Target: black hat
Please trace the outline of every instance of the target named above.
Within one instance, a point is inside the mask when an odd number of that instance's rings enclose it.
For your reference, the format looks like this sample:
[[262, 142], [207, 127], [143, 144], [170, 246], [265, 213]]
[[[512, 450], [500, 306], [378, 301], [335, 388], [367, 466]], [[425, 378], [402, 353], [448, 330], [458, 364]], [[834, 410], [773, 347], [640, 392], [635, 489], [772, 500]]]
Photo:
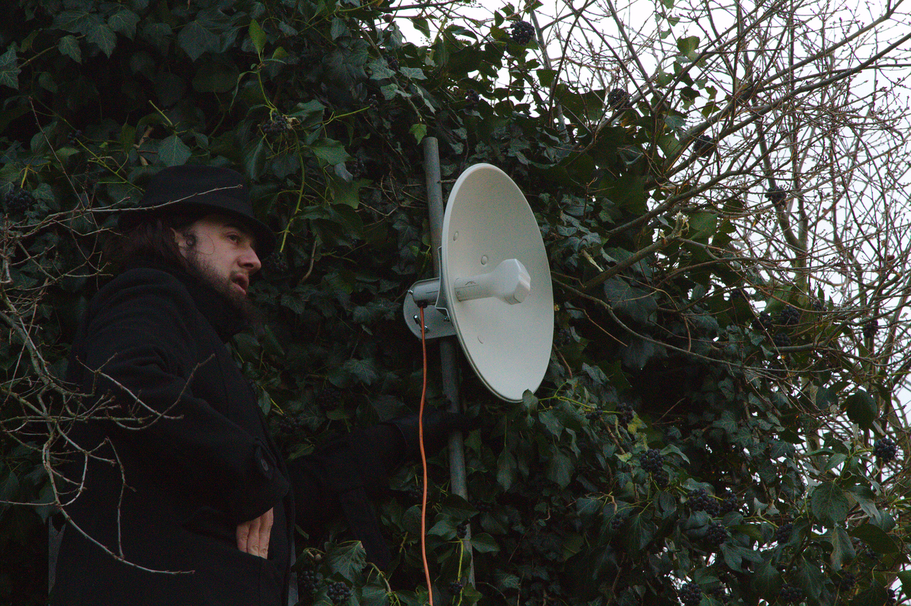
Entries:
[[123, 231], [131, 228], [147, 217], [164, 215], [170, 212], [190, 210], [206, 210], [224, 214], [238, 219], [254, 234], [257, 254], [262, 257], [268, 256], [275, 247], [275, 235], [268, 227], [254, 216], [247, 187], [241, 174], [231, 169], [198, 165], [185, 165], [165, 168], [152, 177], [138, 207], [124, 211], [119, 217], [118, 227]]

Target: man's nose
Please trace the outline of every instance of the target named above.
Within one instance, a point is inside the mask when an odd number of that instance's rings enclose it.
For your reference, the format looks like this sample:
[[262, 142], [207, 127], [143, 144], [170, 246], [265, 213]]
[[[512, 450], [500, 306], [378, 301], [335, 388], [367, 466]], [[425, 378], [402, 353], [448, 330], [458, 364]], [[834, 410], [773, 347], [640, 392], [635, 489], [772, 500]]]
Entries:
[[254, 249], [250, 246], [241, 258], [240, 261], [241, 266], [247, 269], [250, 274], [258, 272], [261, 268], [261, 262]]

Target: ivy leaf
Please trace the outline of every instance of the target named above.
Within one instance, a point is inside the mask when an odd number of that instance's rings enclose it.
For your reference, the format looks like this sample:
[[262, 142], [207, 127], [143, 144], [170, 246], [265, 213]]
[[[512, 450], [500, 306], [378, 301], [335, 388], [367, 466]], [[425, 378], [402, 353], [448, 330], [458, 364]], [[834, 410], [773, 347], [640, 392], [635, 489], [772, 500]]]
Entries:
[[314, 155], [331, 165], [338, 164], [344, 162], [350, 157], [344, 146], [339, 142], [328, 138], [324, 138], [313, 143], [310, 147], [310, 149]]
[[830, 561], [833, 569], [837, 570], [841, 569], [844, 564], [854, 559], [856, 553], [851, 540], [847, 532], [843, 527], [839, 526], [831, 529], [826, 538], [832, 547], [832, 552], [830, 556]]
[[126, 9], [122, 9], [113, 15], [108, 19], [108, 24], [112, 30], [125, 36], [131, 39], [135, 38], [136, 28], [140, 19], [138, 15], [132, 11]]
[[366, 359], [350, 359], [344, 363], [344, 368], [358, 378], [365, 384], [370, 385], [378, 379], [379, 374], [371, 361]]
[[326, 556], [328, 564], [331, 570], [339, 574], [349, 581], [354, 581], [366, 565], [366, 553], [360, 541], [352, 541], [335, 545]]
[[177, 39], [179, 45], [194, 62], [197, 59], [204, 53], [218, 50], [219, 44], [218, 36], [204, 26], [197, 19], [183, 27], [178, 35]]
[[89, 31], [86, 35], [87, 40], [95, 44], [109, 57], [110, 57], [116, 45], [116, 35], [109, 25], [105, 24], [99, 24], [99, 26]]
[[854, 422], [864, 429], [870, 429], [877, 416], [879, 411], [875, 401], [870, 394], [863, 390], [859, 390], [846, 399], [845, 403], [847, 416]]
[[516, 460], [512, 453], [508, 449], [504, 449], [500, 454], [497, 461], [497, 481], [504, 491], [509, 491], [514, 481], [516, 468]]
[[827, 482], [816, 486], [813, 490], [810, 498], [811, 510], [815, 518], [824, 525], [831, 528], [841, 525], [846, 519], [850, 504], [844, 490], [833, 482]]
[[420, 144], [426, 135], [427, 131], [427, 127], [426, 124], [421, 123], [417, 123], [412, 125], [409, 131], [415, 138], [416, 143]]
[[76, 36], [68, 35], [61, 38], [58, 42], [58, 50], [60, 53], [69, 57], [78, 63], [82, 63], [81, 50]]
[[11, 45], [5, 53], [0, 58], [0, 85], [6, 86], [18, 90], [19, 86], [18, 81], [18, 76], [21, 71], [18, 67], [17, 62], [17, 54], [15, 48]]
[[177, 166], [185, 164], [191, 155], [189, 147], [176, 135], [171, 135], [160, 143], [159, 150], [159, 159], [167, 166]]
[[566, 488], [571, 480], [574, 466], [570, 458], [562, 452], [558, 450], [549, 459], [546, 472], [546, 477], [557, 484], [562, 488]]
[[248, 29], [249, 35], [253, 43], [258, 55], [262, 56], [266, 41], [266, 33], [255, 19], [251, 21]]

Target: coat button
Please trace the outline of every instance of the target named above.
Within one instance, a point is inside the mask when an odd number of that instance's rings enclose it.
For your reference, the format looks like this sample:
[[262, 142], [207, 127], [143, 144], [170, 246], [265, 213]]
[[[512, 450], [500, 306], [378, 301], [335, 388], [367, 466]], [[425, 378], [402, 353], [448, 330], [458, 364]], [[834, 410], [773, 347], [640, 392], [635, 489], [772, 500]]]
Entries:
[[266, 459], [261, 457], [260, 460], [260, 464], [262, 469], [264, 473], [268, 473], [270, 471], [270, 467], [268, 461], [267, 463]]

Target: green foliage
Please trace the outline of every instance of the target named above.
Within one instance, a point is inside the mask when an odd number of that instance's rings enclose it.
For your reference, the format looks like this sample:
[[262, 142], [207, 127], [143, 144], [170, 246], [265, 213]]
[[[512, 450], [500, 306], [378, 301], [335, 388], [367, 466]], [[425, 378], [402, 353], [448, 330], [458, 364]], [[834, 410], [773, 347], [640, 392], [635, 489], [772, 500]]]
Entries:
[[[265, 332], [238, 336], [234, 348], [289, 456], [302, 455], [339, 433], [417, 408], [421, 382], [420, 347], [401, 322], [401, 297], [415, 280], [432, 276], [419, 142], [428, 135], [439, 139], [444, 183], [478, 161], [504, 168], [526, 193], [542, 229], [556, 282], [557, 340], [544, 386], [517, 406], [494, 400], [467, 368], [462, 371], [462, 397], [482, 427], [465, 438], [469, 502], [450, 492], [444, 456], [432, 459], [427, 544], [435, 595], [452, 604], [674, 604], [682, 582], [697, 582], [707, 604], [772, 604], [785, 584], [802, 589], [807, 604], [882, 603], [896, 572], [907, 562], [906, 504], [898, 487], [882, 483], [881, 470], [861, 440], [832, 429], [844, 415], [864, 429], [879, 429], [877, 400], [852, 378], [838, 345], [846, 324], [829, 316], [787, 327], [794, 346], [777, 348], [759, 316], [759, 298], [731, 297], [749, 287], [747, 266], [727, 253], [735, 210], [706, 207], [691, 193], [671, 207], [689, 227], [681, 240], [671, 211], [645, 214], [681, 194], [666, 178], [692, 138], [672, 111], [658, 120], [646, 103], [599, 129], [607, 91], [580, 91], [540, 64], [532, 47], [509, 43], [507, 8], [483, 34], [452, 24], [425, 46], [406, 42], [383, 2], [334, 1], [20, 2], [0, 29], [0, 182], [2, 250], [0, 363], [4, 368], [0, 478], [0, 554], [27, 543], [54, 502], [41, 449], [65, 433], [68, 392], [58, 381], [81, 309], [108, 274], [99, 263], [99, 237], [114, 227], [116, 210], [136, 203], [148, 176], [162, 167], [193, 162], [241, 167], [251, 181], [258, 211], [279, 235], [279, 252], [266, 261], [254, 295], [269, 319]], [[323, 537], [301, 538], [301, 564], [324, 579], [307, 600], [327, 604], [327, 582], [344, 582], [354, 589], [349, 604], [426, 604], [419, 544], [418, 469], [407, 467], [394, 479], [395, 494], [379, 507], [397, 565], [387, 576], [366, 565], [362, 550], [335, 527]], [[662, 85], [688, 84], [681, 96], [692, 103], [699, 87], [681, 65], [698, 57], [699, 39], [679, 39], [680, 62]], [[0, 595], [18, 604], [42, 603], [42, 581], [16, 586], [3, 560]], [[718, 510], [694, 510], [687, 495], [704, 488]], [[661, 456], [659, 469], [643, 469], [642, 456], [654, 448]], [[441, 403], [441, 387], [431, 364], [429, 400]], [[850, 571], [858, 581], [848, 590], [838, 585], [838, 574]], [[807, 297], [792, 289], [790, 303], [809, 310]], [[454, 592], [452, 583], [466, 583], [472, 558], [476, 582]], [[429, 35], [427, 22], [415, 17], [413, 25]], [[281, 420], [298, 419], [289, 432]]]

